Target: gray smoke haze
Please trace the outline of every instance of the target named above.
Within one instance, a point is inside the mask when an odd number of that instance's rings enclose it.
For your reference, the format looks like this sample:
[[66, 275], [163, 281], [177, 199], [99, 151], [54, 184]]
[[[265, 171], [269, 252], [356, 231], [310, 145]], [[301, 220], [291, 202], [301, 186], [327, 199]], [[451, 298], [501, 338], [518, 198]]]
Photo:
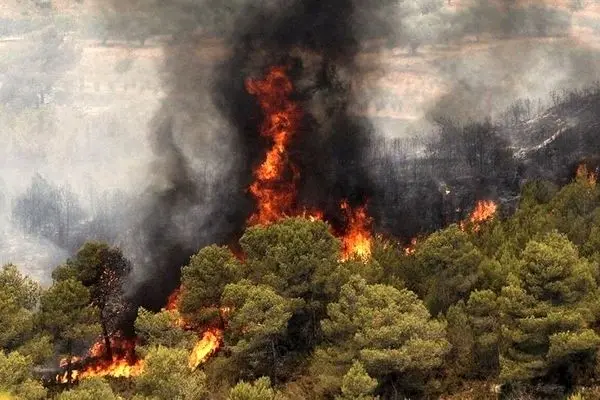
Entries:
[[[311, 99], [302, 102], [315, 120], [311, 139], [333, 147], [344, 143], [336, 139], [318, 138], [338, 129], [349, 129], [346, 138], [352, 137], [353, 123], [340, 125], [338, 115], [349, 110], [381, 127], [377, 110], [373, 114], [370, 104], [380, 102], [386, 92], [396, 92], [392, 101], [411, 104], [389, 125], [383, 136], [416, 134], [421, 136], [436, 123], [451, 119], [459, 122], [482, 119], [504, 110], [514, 100], [523, 97], [541, 98], [557, 88], [573, 86], [576, 70], [570, 66], [574, 55], [567, 50], [571, 47], [572, 12], [542, 5], [519, 7], [514, 1], [496, 2], [479, 1], [458, 9], [443, 1], [341, 1], [317, 2], [307, 0], [294, 2], [196, 1], [104, 3], [112, 12], [144, 18], [134, 26], [158, 24], [171, 33], [173, 42], [165, 46], [164, 84], [168, 94], [157, 117], [170, 122], [150, 133], [158, 160], [165, 165], [156, 177], [165, 187], [154, 192], [149, 200], [150, 219], [142, 222], [143, 245], [133, 245], [149, 256], [137, 271], [137, 278], [168, 279], [186, 256], [173, 259], [175, 255], [188, 254], [204, 243], [226, 238], [240, 228], [240, 222], [248, 212], [249, 203], [243, 194], [252, 165], [256, 163], [261, 147], [256, 145], [256, 123], [251, 121], [252, 99], [244, 96], [243, 81], [250, 76], [260, 76], [265, 67], [292, 59], [301, 64], [301, 72], [294, 76], [298, 92]], [[373, 85], [373, 76], [384, 78], [404, 71], [413, 74], [426, 83], [416, 89], [420, 98], [416, 102], [410, 97], [415, 94], [390, 82]], [[332, 182], [330, 196], [337, 201], [336, 190], [340, 196], [370, 190], [359, 175], [354, 182], [346, 179]], [[367, 142], [352, 139], [343, 152], [347, 163], [363, 162]], [[201, 39], [203, 35], [220, 39], [212, 46]], [[309, 176], [304, 183], [309, 187], [311, 182], [323, 183], [318, 177]], [[344, 164], [334, 150], [328, 159]], [[315, 197], [309, 188], [305, 197]], [[166, 256], [170, 266], [162, 265]]]
[[[125, 222], [122, 218], [131, 201], [145, 190], [151, 153], [144, 139], [149, 117], [153, 115], [161, 92], [152, 83], [155, 67], [141, 59], [131, 72], [119, 72], [114, 68], [130, 56], [129, 51], [117, 51], [106, 57], [89, 43], [83, 26], [77, 26], [77, 16], [57, 10], [40, 10], [32, 3], [8, 3], [2, 5], [4, 19], [0, 20], [0, 200], [0, 264], [11, 262], [38, 280], [48, 284], [51, 270], [66, 259], [87, 238], [115, 241]], [[150, 88], [140, 87], [140, 81], [147, 83]]]
[[[139, 1], [96, 0], [88, 9], [42, 11], [24, 28], [20, 16], [0, 21], [0, 51], [8, 55], [0, 63], [0, 115], [3, 155], [0, 162], [4, 238], [0, 245], [0, 262], [13, 261], [41, 276], [73, 250], [83, 236], [104, 238], [123, 247], [134, 264], [133, 283], [136, 287], [149, 279], [172, 281], [178, 272], [171, 269], [186, 262], [189, 254], [205, 244], [230, 240], [252, 205], [245, 192], [250, 169], [260, 159], [262, 146], [240, 132], [256, 130], [255, 99], [238, 95], [247, 76], [259, 77], [269, 63], [293, 59], [302, 66], [294, 78], [303, 103], [314, 120], [310, 126], [324, 136], [319, 143], [341, 148], [347, 160], [332, 150], [329, 159], [370, 163], [366, 149], [358, 150], [330, 133], [336, 130], [359, 131], [385, 138], [424, 139], [440, 122], [497, 119], [518, 98], [530, 98], [542, 108], [551, 102], [551, 91], [583, 86], [600, 79], [600, 60], [594, 44], [599, 37], [600, 13], [593, 2], [583, 2], [582, 8], [562, 8], [537, 2], [497, 1], [368, 1], [199, 0]], [[83, 212], [71, 239], [31, 234], [14, 217], [14, 205], [26, 194], [36, 173], [57, 188], [69, 188]], [[346, 195], [345, 188], [371, 190], [350, 179], [331, 182], [337, 196]], [[311, 187], [320, 184], [322, 177], [310, 177], [303, 197], [314, 198]], [[349, 113], [357, 121], [344, 125], [335, 116]], [[58, 207], [59, 222], [72, 211]], [[299, 143], [306, 154], [310, 145]], [[369, 141], [357, 140], [364, 147]]]

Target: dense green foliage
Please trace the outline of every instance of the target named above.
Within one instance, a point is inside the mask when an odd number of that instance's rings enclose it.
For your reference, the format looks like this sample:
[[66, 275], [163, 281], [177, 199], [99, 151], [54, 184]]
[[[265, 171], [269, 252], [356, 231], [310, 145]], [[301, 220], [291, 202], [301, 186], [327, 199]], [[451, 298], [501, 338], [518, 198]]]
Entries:
[[188, 351], [181, 349], [174, 349], [161, 346], [157, 346], [149, 351], [145, 358], [146, 362], [144, 374], [134, 379], [135, 388], [137, 393], [151, 399], [164, 400], [174, 399], [187, 400], [193, 400], [205, 397], [206, 393], [205, 380], [205, 376], [203, 372], [197, 370], [191, 371], [187, 366]]
[[[121, 285], [117, 291], [104, 277], [125, 276], [130, 266], [118, 250], [99, 243], [87, 243], [76, 256], [55, 270], [53, 285], [44, 290], [9, 264], [0, 271], [0, 322], [4, 328], [0, 333], [0, 396], [28, 399], [190, 399], [241, 400], [348, 399], [457, 398], [495, 398], [500, 391], [508, 398], [598, 398], [600, 377], [600, 189], [586, 171], [582, 171], [574, 182], [560, 189], [542, 181], [525, 184], [518, 209], [510, 216], [494, 218], [478, 226], [453, 225], [418, 240], [413, 251], [407, 252], [394, 242], [376, 237], [371, 258], [340, 261], [340, 244], [326, 224], [293, 217], [272, 225], [250, 227], [239, 241], [245, 256], [241, 259], [226, 247], [210, 246], [199, 250], [182, 269], [182, 287], [177, 310], [138, 310], [135, 328], [139, 341], [137, 353], [145, 361], [142, 374], [131, 379], [95, 378], [64, 386], [40, 384], [38, 367], [54, 364], [60, 355], [79, 355], [102, 334], [102, 325], [110, 326], [111, 313], [102, 313], [121, 299]], [[188, 363], [191, 350], [206, 330], [219, 331], [220, 348], [194, 370]]]
[[117, 400], [117, 396], [113, 392], [109, 384], [103, 380], [98, 378], [93, 378], [89, 379], [86, 379], [77, 386], [69, 390], [64, 391], [57, 396], [57, 400], [96, 400], [100, 399], [107, 400]]

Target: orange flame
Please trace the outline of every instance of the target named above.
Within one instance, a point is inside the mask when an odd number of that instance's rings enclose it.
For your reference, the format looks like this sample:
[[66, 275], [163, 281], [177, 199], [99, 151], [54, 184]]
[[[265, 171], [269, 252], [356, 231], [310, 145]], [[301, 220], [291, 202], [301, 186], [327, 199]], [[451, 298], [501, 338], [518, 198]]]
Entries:
[[266, 77], [262, 80], [247, 79], [246, 88], [250, 94], [256, 95], [265, 117], [261, 129], [261, 135], [271, 139], [273, 144], [262, 164], [254, 172], [255, 180], [251, 185], [249, 190], [257, 201], [257, 210], [249, 219], [250, 224], [267, 224], [272, 223], [287, 215], [292, 215], [296, 192], [295, 182], [299, 176], [297, 171], [289, 162], [287, 155], [287, 147], [291, 138], [298, 128], [302, 114], [299, 106], [288, 98], [293, 91], [293, 85], [286, 73], [286, 68], [281, 66], [270, 67]]
[[596, 173], [592, 171], [588, 171], [588, 167], [584, 164], [580, 164], [578, 167], [576, 174], [576, 178], [577, 180], [586, 181], [591, 187], [595, 187], [595, 186], [597, 182], [597, 175]]
[[372, 238], [370, 227], [372, 220], [368, 215], [366, 211], [366, 207], [362, 206], [352, 210], [349, 204], [344, 200], [340, 207], [345, 212], [348, 222], [348, 227], [342, 238], [342, 262], [351, 258], [358, 258], [365, 260], [371, 256]]
[[[179, 307], [180, 298], [182, 291], [182, 286], [178, 286], [167, 298], [167, 303], [163, 309], [167, 311], [178, 311]], [[176, 322], [177, 326], [184, 328], [186, 327], [186, 323], [183, 318], [179, 317]]]
[[216, 352], [220, 348], [223, 334], [221, 330], [217, 329], [209, 329], [203, 333], [202, 339], [195, 345], [189, 358], [189, 367], [192, 369], [196, 369], [200, 365], [208, 360], [208, 358]]
[[168, 311], [177, 310], [178, 310], [180, 296], [181, 294], [181, 287], [178, 287], [169, 295], [167, 299], [167, 303], [164, 309]]
[[[94, 343], [88, 351], [87, 359], [75, 356], [71, 357], [70, 363], [80, 365], [85, 362], [84, 368], [71, 370], [69, 380], [69, 371], [56, 375], [56, 381], [60, 383], [66, 383], [78, 381], [90, 377], [105, 377], [105, 376], [130, 378], [142, 374], [144, 369], [144, 360], [137, 358], [135, 352], [136, 340], [121, 338], [118, 334], [110, 338], [110, 353], [107, 348], [103, 337]], [[211, 328], [203, 333], [202, 339], [196, 344], [189, 358], [189, 368], [196, 368], [203, 363], [220, 348], [223, 335], [221, 329]], [[171, 311], [177, 310], [182, 287], [179, 287], [169, 296], [164, 310]], [[175, 323], [184, 329], [189, 330], [193, 328], [180, 317]], [[218, 309], [222, 318], [226, 317], [231, 310], [226, 307]], [[69, 358], [62, 358], [59, 364], [61, 368], [68, 368]], [[107, 354], [113, 354], [109, 358]]]
[[[255, 181], [248, 188], [257, 201], [257, 210], [249, 219], [249, 224], [269, 224], [288, 216], [300, 215], [313, 221], [324, 219], [321, 211], [295, 209], [296, 193], [296, 182], [299, 177], [299, 172], [295, 166], [289, 162], [287, 154], [289, 141], [297, 131], [302, 115], [300, 106], [289, 98], [295, 88], [282, 65], [270, 68], [263, 80], [247, 79], [246, 90], [257, 97], [265, 118], [260, 129], [261, 135], [272, 140], [272, 147], [267, 153], [264, 161], [254, 172]], [[348, 226], [342, 240], [343, 246], [341, 259], [346, 260], [352, 257], [366, 259], [370, 257], [372, 237], [369, 227], [371, 223], [364, 206], [353, 211], [345, 200], [340, 207], [346, 212]]]
[[411, 240], [410, 245], [404, 248], [404, 251], [405, 255], [410, 255], [414, 254], [416, 250], [417, 240], [418, 239], [414, 238], [412, 239]]
[[482, 223], [494, 217], [496, 213], [497, 209], [497, 204], [490, 200], [479, 200], [474, 209], [467, 220], [460, 223], [459, 225], [462, 230], [466, 230], [467, 223], [472, 227], [473, 231], [477, 232], [480, 228]]
[[128, 378], [140, 375], [143, 372], [144, 364], [143, 360], [138, 360], [132, 363], [125, 359], [121, 359], [114, 357], [110, 362], [92, 365], [77, 374], [77, 379], [81, 380], [90, 377], [103, 377], [107, 376]]
[[[123, 339], [117, 336], [110, 337], [110, 342], [112, 357], [107, 359], [108, 350], [105, 347], [104, 339], [100, 339], [92, 346], [88, 352], [89, 356], [89, 362], [81, 369], [75, 369], [71, 370], [71, 382], [91, 377], [102, 377], [107, 376], [127, 378], [140, 375], [143, 372], [144, 364], [143, 360], [137, 359], [135, 352], [135, 340]], [[69, 383], [69, 370], [63, 373], [56, 376], [56, 381], [60, 383]], [[65, 368], [68, 364], [68, 358], [63, 358], [60, 362], [60, 367]], [[83, 360], [79, 357], [71, 357], [71, 363], [78, 363]]]
[[[62, 358], [59, 363], [59, 366], [62, 368], [67, 367], [69, 359], [67, 358]], [[76, 363], [82, 360], [81, 357], [76, 356], [72, 356], [74, 357], [71, 357], [71, 363]]]
[[[220, 347], [222, 342], [222, 330], [217, 328], [211, 328], [204, 332], [201, 339], [195, 345], [190, 355], [188, 363], [190, 368], [194, 369], [203, 363], [207, 361], [209, 357], [213, 355]], [[184, 287], [180, 286], [168, 297], [167, 304], [165, 308], [167, 310], [177, 310], [181, 293]], [[179, 318], [175, 323], [178, 326], [186, 330], [195, 330], [193, 325], [186, 322], [183, 318]], [[218, 309], [222, 320], [227, 316], [231, 309], [227, 307], [222, 307]]]

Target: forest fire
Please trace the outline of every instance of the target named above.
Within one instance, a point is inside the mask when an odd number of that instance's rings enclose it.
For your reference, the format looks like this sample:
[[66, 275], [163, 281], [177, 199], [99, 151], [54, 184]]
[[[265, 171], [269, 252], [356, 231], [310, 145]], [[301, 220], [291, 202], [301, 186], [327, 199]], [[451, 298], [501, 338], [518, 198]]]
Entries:
[[577, 179], [587, 181], [588, 184], [592, 187], [596, 186], [597, 180], [597, 175], [594, 171], [589, 171], [586, 165], [584, 164], [580, 164], [577, 169], [576, 173], [576, 177]]
[[[265, 118], [260, 129], [261, 135], [272, 140], [272, 147], [268, 150], [264, 161], [254, 172], [255, 180], [250, 187], [250, 191], [257, 201], [257, 210], [249, 219], [249, 224], [270, 224], [288, 216], [302, 216], [311, 220], [323, 220], [323, 213], [319, 211], [308, 211], [296, 207], [296, 183], [301, 173], [288, 159], [287, 148], [290, 140], [299, 126], [302, 113], [298, 104], [289, 98], [293, 91], [293, 85], [283, 66], [271, 67], [263, 80], [247, 79], [246, 90], [257, 97]], [[348, 225], [342, 238], [342, 261], [354, 256], [364, 259], [370, 258], [372, 236], [369, 228], [371, 221], [364, 206], [352, 210], [347, 201], [342, 201], [341, 208], [345, 214]]]
[[[271, 67], [263, 80], [247, 79], [246, 84], [247, 91], [257, 97], [265, 118], [260, 128], [261, 135], [272, 140], [272, 146], [267, 152], [264, 160], [254, 172], [254, 181], [248, 189], [257, 201], [256, 211], [247, 219], [250, 225], [260, 224], [267, 225], [278, 221], [287, 216], [300, 216], [312, 220], [324, 220], [324, 212], [298, 207], [296, 203], [296, 183], [300, 175], [298, 170], [288, 158], [288, 144], [298, 128], [302, 114], [299, 105], [289, 98], [294, 89], [292, 83], [283, 66]], [[89, 356], [84, 361], [72, 359], [71, 364], [80, 365], [85, 362], [85, 368], [72, 369], [70, 377], [68, 371], [56, 377], [57, 381], [66, 383], [94, 376], [132, 377], [143, 372], [144, 361], [135, 358], [135, 341], [127, 341], [112, 337], [110, 343], [111, 349], [106, 349], [103, 341], [98, 342], [89, 350]], [[342, 238], [342, 261], [353, 257], [365, 260], [370, 257], [372, 237], [370, 230], [371, 219], [368, 215], [364, 205], [353, 210], [347, 201], [342, 201], [340, 207], [345, 216], [346, 226]], [[218, 351], [223, 341], [223, 327], [195, 327], [180, 316], [175, 323], [181, 329], [196, 331], [201, 336], [191, 352], [188, 362], [190, 368], [196, 369]], [[164, 311], [178, 311], [182, 287], [178, 287], [168, 297]], [[231, 310], [224, 308], [219, 310], [221, 314], [221, 320]], [[69, 367], [66, 362], [61, 367], [65, 368]]]
[[[67, 358], [60, 360], [60, 367], [68, 370], [63, 373], [56, 376], [56, 381], [60, 383], [67, 383], [80, 380], [91, 377], [102, 377], [106, 376], [127, 378], [140, 375], [143, 371], [144, 366], [144, 362], [136, 357], [135, 350], [135, 340], [126, 339], [116, 336], [110, 338], [110, 353], [106, 348], [103, 338], [97, 341], [90, 349], [88, 358], [83, 360], [79, 357], [71, 357], [71, 365], [77, 365], [78, 367], [69, 371], [69, 363]], [[81, 369], [78, 365], [84, 365]], [[112, 357], [107, 355], [112, 353]]]
[[168, 311], [177, 310], [179, 302], [179, 298], [181, 293], [181, 287], [178, 287], [168, 296], [167, 303], [165, 307], [163, 308]]
[[271, 68], [263, 80], [247, 79], [246, 84], [247, 91], [257, 97], [265, 117], [260, 129], [261, 135], [272, 140], [272, 147], [267, 153], [264, 161], [254, 172], [255, 180], [250, 187], [250, 191], [257, 201], [257, 211], [250, 218], [249, 223], [254, 224], [265, 224], [272, 223], [287, 215], [292, 215], [296, 192], [295, 181], [299, 178], [299, 173], [289, 161], [287, 155], [287, 146], [298, 127], [302, 113], [299, 106], [288, 98], [293, 91], [292, 82], [286, 74], [285, 67], [277, 66]]
[[404, 248], [404, 251], [405, 255], [410, 255], [414, 254], [416, 250], [417, 240], [418, 239], [414, 238], [410, 240], [410, 245]]
[[[72, 380], [79, 380], [91, 377], [102, 377], [107, 376], [128, 378], [140, 375], [142, 373], [144, 365], [143, 360], [138, 360], [132, 364], [126, 359], [115, 358], [107, 362], [102, 362], [97, 364], [93, 364], [80, 371], [76, 370], [72, 370]], [[61, 377], [60, 382], [63, 383], [67, 383], [67, 376], [68, 372], [65, 372], [64, 376]]]
[[495, 214], [497, 210], [497, 204], [490, 200], [482, 200], [478, 201], [474, 209], [467, 220], [462, 222], [459, 224], [461, 229], [465, 230], [468, 223], [472, 228], [476, 233], [480, 229], [480, 225], [484, 222], [492, 218]]
[[198, 342], [196, 344], [193, 349], [189, 359], [189, 368], [195, 369], [204, 362], [219, 349], [222, 341], [222, 331], [218, 329], [209, 329], [203, 333], [202, 339]]
[[[222, 341], [222, 330], [217, 328], [210, 328], [202, 333], [202, 337], [195, 345], [190, 355], [188, 363], [190, 368], [195, 369], [204, 362], [220, 348]], [[174, 311], [178, 310], [180, 298], [182, 291], [182, 285], [173, 291], [169, 296], [164, 310], [169, 311]], [[179, 318], [176, 322], [177, 326], [186, 330], [192, 330], [194, 329], [192, 325], [187, 323], [184, 318]], [[229, 312], [229, 308], [223, 308], [218, 310], [222, 318]]]
[[[167, 298], [167, 303], [163, 310], [170, 311], [178, 311], [179, 304], [180, 298], [182, 291], [182, 286], [178, 286]], [[187, 328], [187, 323], [182, 317], [178, 317], [176, 321], [176, 325], [182, 328]]]
[[348, 227], [346, 232], [342, 238], [342, 260], [346, 260], [350, 258], [355, 257], [365, 260], [371, 256], [371, 251], [372, 235], [370, 229], [371, 219], [367, 214], [365, 206], [359, 207], [353, 210], [347, 202], [343, 201], [340, 206], [346, 215], [348, 223]]

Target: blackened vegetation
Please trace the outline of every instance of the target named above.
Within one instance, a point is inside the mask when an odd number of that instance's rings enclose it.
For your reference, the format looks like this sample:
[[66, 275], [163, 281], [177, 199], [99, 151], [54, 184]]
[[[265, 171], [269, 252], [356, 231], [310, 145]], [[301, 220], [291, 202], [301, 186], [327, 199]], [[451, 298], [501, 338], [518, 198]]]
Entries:
[[563, 184], [569, 181], [580, 162], [585, 161], [588, 165], [588, 169], [595, 170], [600, 166], [599, 154], [600, 150], [600, 84], [593, 87], [578, 91], [572, 91], [553, 95], [555, 106], [539, 117], [535, 124], [524, 123], [517, 127], [519, 133], [524, 136], [533, 135], [544, 138], [547, 144], [527, 153], [525, 163], [529, 175], [538, 176]]
[[489, 198], [500, 202], [507, 213], [516, 206], [520, 189], [525, 182], [532, 179], [545, 179], [562, 186], [572, 179], [579, 164], [584, 162], [592, 172], [600, 167], [600, 141], [598, 134], [600, 127], [600, 89], [596, 87], [580, 91], [572, 91], [554, 95], [554, 105], [548, 109], [520, 120], [506, 118], [493, 124], [488, 121], [463, 125], [450, 121], [441, 122], [439, 132], [431, 141], [380, 140], [373, 143], [371, 149], [371, 172], [377, 185], [376, 194], [369, 203], [369, 209], [376, 219], [378, 229], [405, 240], [421, 233], [430, 232], [466, 216], [476, 200]]
[[85, 215], [74, 193], [67, 187], [55, 187], [37, 173], [32, 179], [30, 188], [15, 200], [12, 211], [12, 218], [24, 232], [36, 234], [49, 240], [61, 247], [72, 249], [73, 241], [81, 232]]
[[[428, 142], [406, 144], [383, 140], [373, 145], [372, 172], [376, 177], [377, 193], [368, 206], [378, 223], [378, 228], [397, 237], [408, 240], [416, 235], [433, 231], [465, 217], [476, 201], [481, 199], [510, 200], [519, 192], [519, 168], [506, 139], [497, 127], [488, 121], [464, 126], [449, 122], [440, 127], [439, 134]], [[406, 151], [414, 155], [416, 145], [420, 147], [420, 156], [407, 156]], [[382, 154], [393, 154], [389, 158]]]

